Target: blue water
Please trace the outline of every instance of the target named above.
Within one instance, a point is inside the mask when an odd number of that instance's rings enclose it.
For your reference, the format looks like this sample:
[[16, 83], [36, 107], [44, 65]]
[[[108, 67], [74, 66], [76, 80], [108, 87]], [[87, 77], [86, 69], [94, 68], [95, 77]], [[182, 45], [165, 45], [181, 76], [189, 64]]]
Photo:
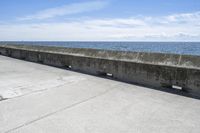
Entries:
[[84, 48], [103, 49], [107, 50], [126, 51], [131, 51], [148, 52], [167, 53], [183, 54], [190, 55], [200, 55], [200, 42], [49, 42], [45, 41], [47, 42], [0, 42], [0, 44], [6, 44], [4, 43], [15, 44], [35, 45], [50, 46], [57, 46], [75, 48]]

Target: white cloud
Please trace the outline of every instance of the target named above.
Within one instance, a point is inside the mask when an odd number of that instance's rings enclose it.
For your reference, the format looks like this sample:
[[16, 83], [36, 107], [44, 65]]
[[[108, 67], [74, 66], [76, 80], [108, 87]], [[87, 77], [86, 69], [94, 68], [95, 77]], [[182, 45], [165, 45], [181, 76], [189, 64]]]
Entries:
[[146, 17], [126, 18], [104, 19], [97, 19], [77, 20], [69, 22], [46, 23], [28, 24], [13, 24], [15, 25], [8, 24], [0, 25], [0, 40], [40, 40], [61, 41], [74, 40], [81, 41], [92, 40], [90, 41], [97, 40], [101, 40], [108, 41], [112, 40], [117, 41], [117, 40], [126, 41], [200, 41], [200, 12], [193, 12], [195, 13], [179, 14], [171, 15], [167, 16], [155, 17], [148, 16]]
[[200, 12], [196, 12], [192, 13], [188, 13], [182, 14], [177, 14], [171, 15], [166, 17], [166, 20], [170, 22], [185, 22], [196, 21], [200, 21]]
[[20, 20], [30, 20], [39, 19], [39, 20], [51, 18], [55, 17], [60, 16], [70, 15], [79, 13], [86, 12], [90, 11], [97, 10], [104, 8], [108, 3], [105, 1], [91, 1], [89, 2], [75, 3], [58, 7], [47, 9], [40, 11], [34, 14], [19, 18], [17, 19]]

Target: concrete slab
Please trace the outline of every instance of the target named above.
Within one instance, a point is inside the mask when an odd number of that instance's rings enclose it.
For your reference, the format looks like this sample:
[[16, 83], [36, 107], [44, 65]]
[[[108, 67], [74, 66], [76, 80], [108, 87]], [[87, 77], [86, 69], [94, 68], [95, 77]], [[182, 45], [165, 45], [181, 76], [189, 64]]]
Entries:
[[59, 132], [86, 133], [90, 132], [95, 133], [103, 132], [114, 133], [128, 132], [149, 133], [149, 132], [156, 133], [164, 132], [165, 133], [174, 132], [179, 133], [200, 133], [200, 100], [164, 92], [121, 82], [101, 78], [57, 68], [19, 60], [6, 57], [0, 55], [0, 95], [1, 99], [0, 104], [0, 132], [18, 132], [22, 133], [31, 132], [43, 133], [46, 132], [50, 133]]

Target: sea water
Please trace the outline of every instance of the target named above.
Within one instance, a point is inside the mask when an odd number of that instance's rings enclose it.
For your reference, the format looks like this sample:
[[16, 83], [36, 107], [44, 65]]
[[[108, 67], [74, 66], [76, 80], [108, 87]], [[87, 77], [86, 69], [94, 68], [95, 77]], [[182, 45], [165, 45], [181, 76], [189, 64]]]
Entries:
[[82, 42], [70, 41], [66, 42], [62, 41], [58, 42], [52, 41], [54, 42], [48, 41], [44, 41], [40, 42], [38, 41], [34, 42], [34, 41], [29, 42], [25, 41], [20, 41], [22, 42], [0, 42], [0, 44], [17, 44], [32, 45], [51, 46], [69, 47], [72, 48], [83, 48], [102, 49], [107, 50], [124, 51], [128, 51], [147, 52], [166, 53], [182, 54], [191, 55], [200, 55], [200, 42]]

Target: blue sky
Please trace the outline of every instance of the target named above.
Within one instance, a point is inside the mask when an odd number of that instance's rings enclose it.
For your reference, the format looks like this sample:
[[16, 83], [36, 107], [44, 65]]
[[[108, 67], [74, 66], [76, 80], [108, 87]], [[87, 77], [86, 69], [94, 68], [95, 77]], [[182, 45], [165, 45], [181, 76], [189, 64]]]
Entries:
[[5, 41], [3, 40], [33, 41], [37, 40], [40, 41], [44, 40], [55, 41], [200, 41], [200, 0], [11, 0], [0, 0], [0, 40]]

